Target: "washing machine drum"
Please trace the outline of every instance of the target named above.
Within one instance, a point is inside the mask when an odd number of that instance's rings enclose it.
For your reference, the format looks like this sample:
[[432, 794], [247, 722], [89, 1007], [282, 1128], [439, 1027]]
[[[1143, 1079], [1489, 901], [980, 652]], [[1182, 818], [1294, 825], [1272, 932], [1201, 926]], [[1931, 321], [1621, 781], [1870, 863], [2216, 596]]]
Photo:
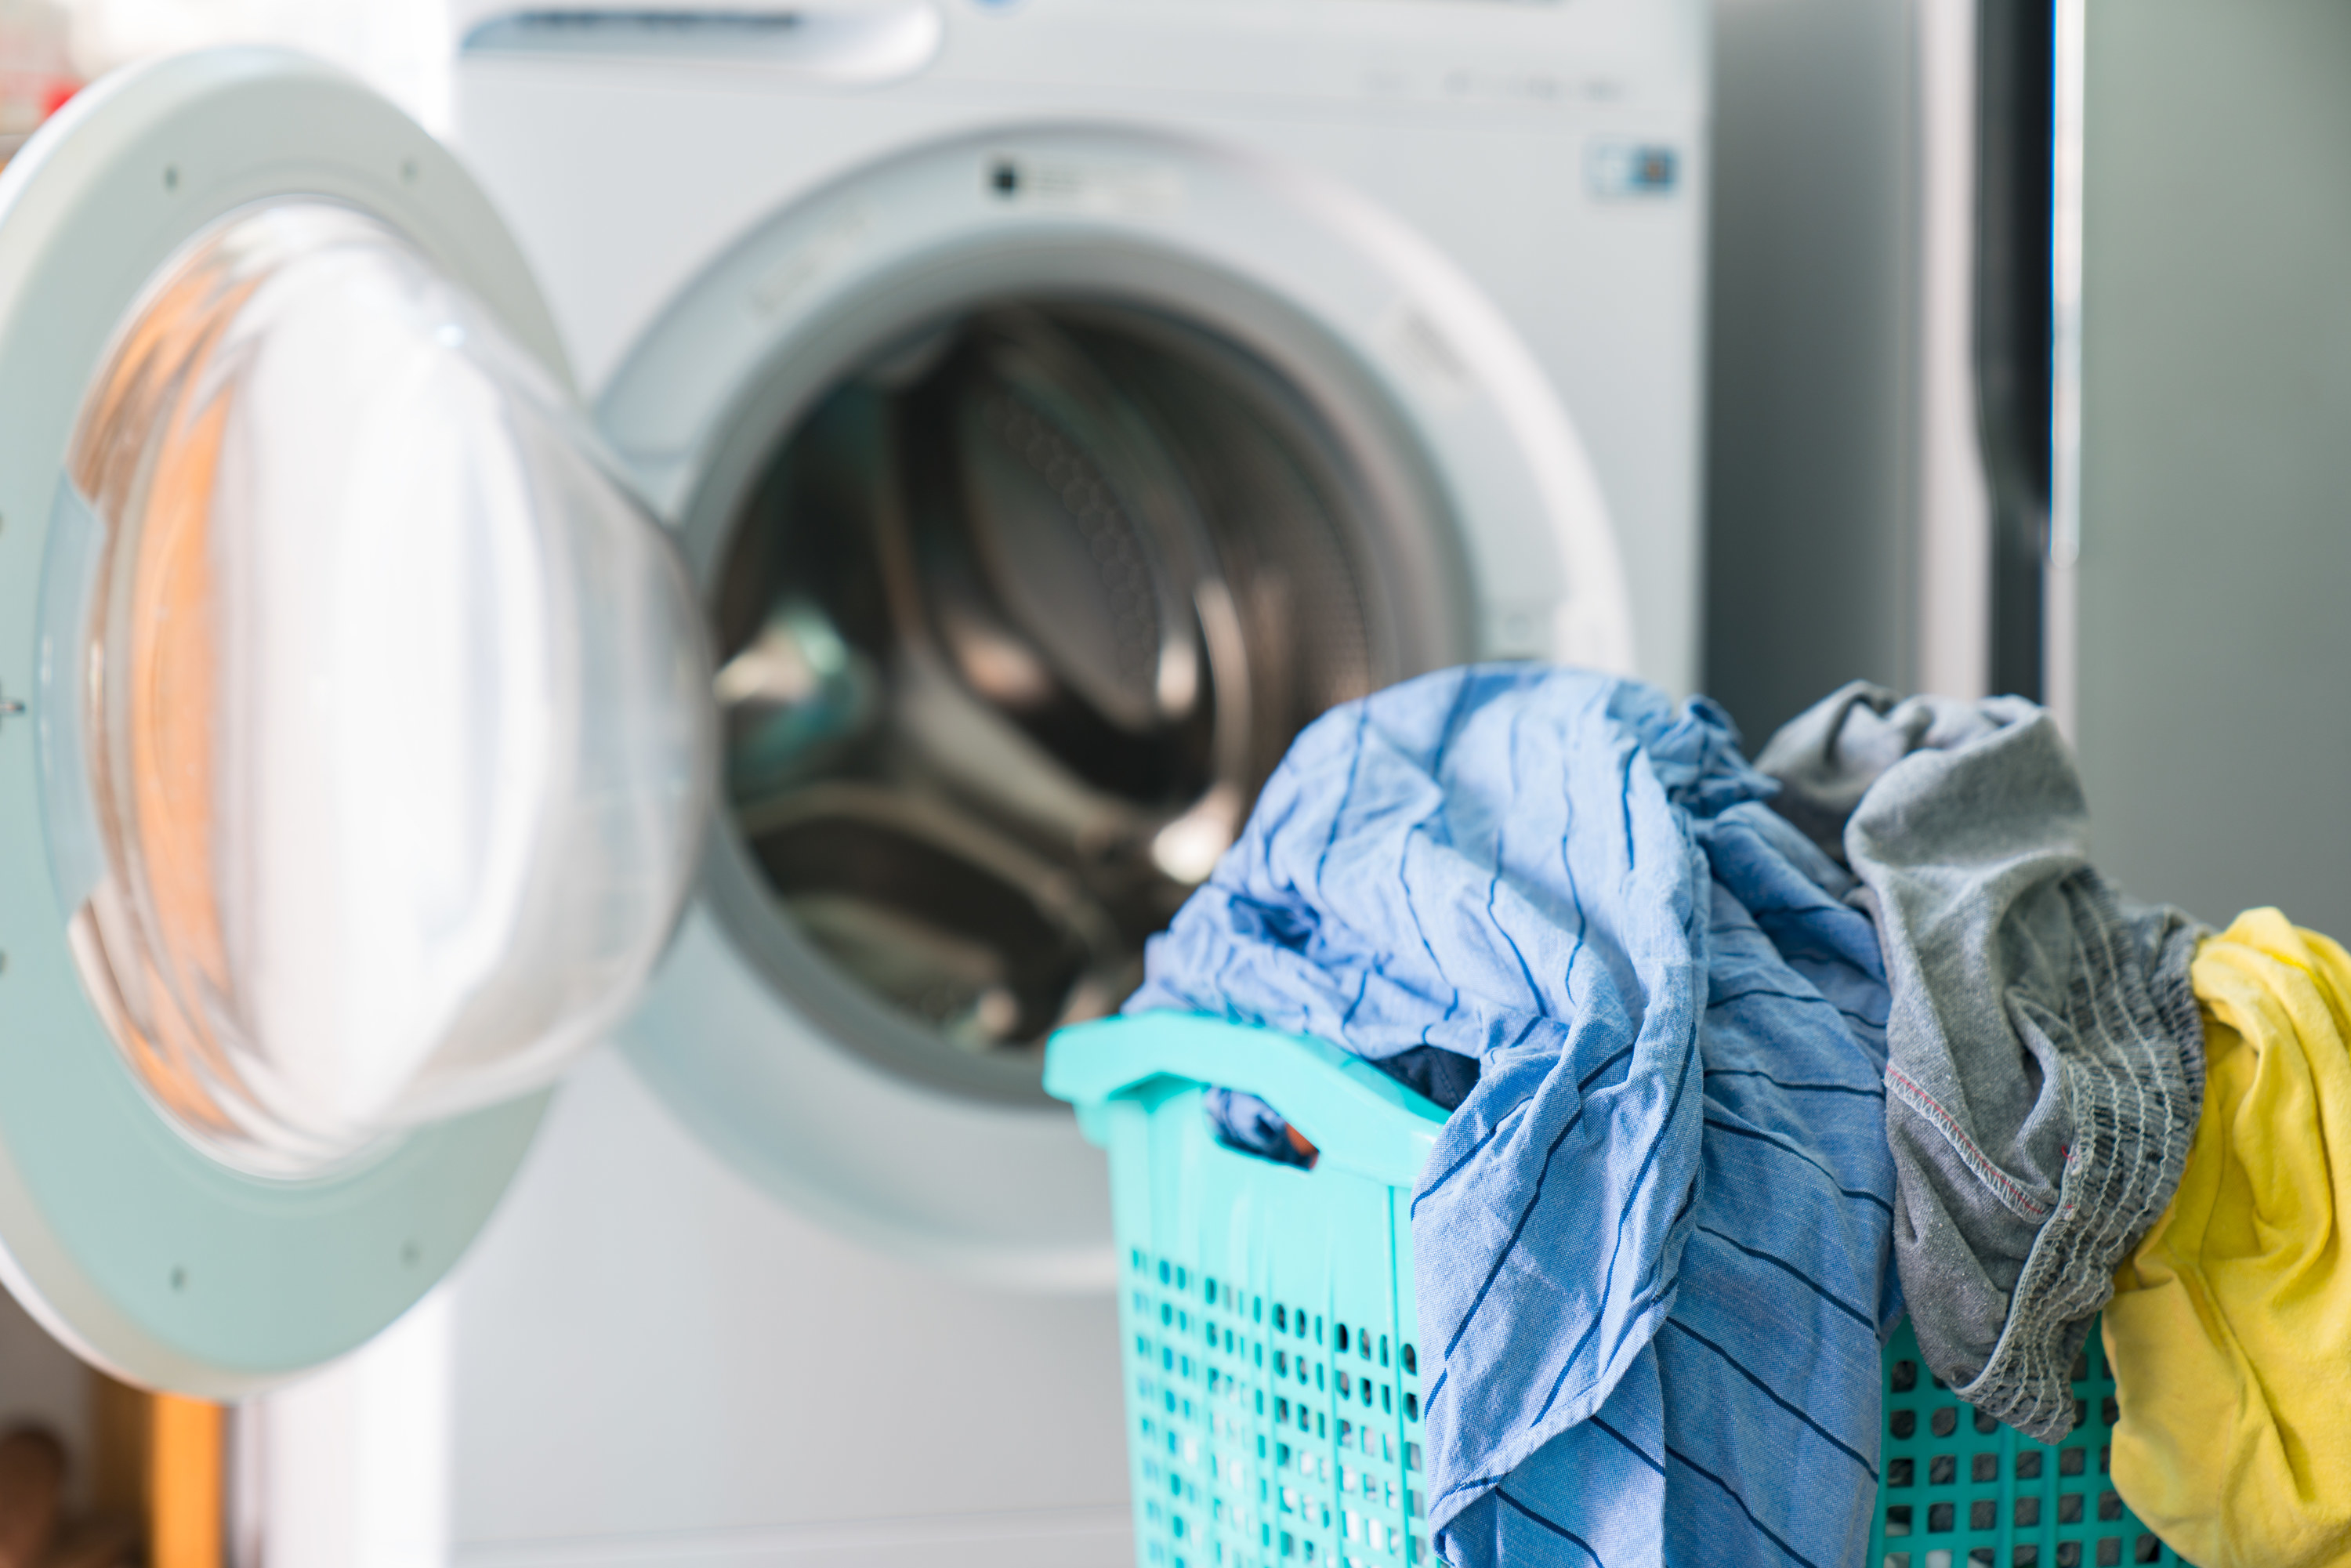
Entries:
[[[1370, 688], [1374, 664], [1363, 595], [1345, 560], [1343, 525], [1267, 424], [1241, 414], [1185, 345], [1139, 343], [1113, 311], [979, 309], [845, 379], [800, 425], [739, 532], [722, 578], [726, 795], [735, 823], [790, 919], [837, 968], [877, 999], [968, 1052], [1032, 1055], [1051, 1029], [1111, 1010], [1140, 980], [1142, 947], [1230, 843], [1259, 786], [1303, 721]], [[1256, 498], [1248, 507], [1216, 504], [1238, 487]]]
[[[478, 1228], [530, 1140], [549, 1082], [636, 1002], [672, 940], [716, 808], [805, 950], [945, 1056], [1029, 1060], [1052, 1027], [1113, 1009], [1138, 979], [1141, 945], [1216, 862], [1297, 725], [1379, 673], [1332, 524], [1281, 441], [1176, 333], [1085, 307], [974, 308], [849, 373], [800, 421], [740, 527], [712, 619], [664, 528], [621, 478], [577, 405], [543, 301], [495, 212], [432, 139], [354, 82], [292, 56], [231, 50], [145, 67], [84, 94], [0, 178], [0, 1270], [14, 1292], [85, 1355], [138, 1381], [225, 1397], [321, 1363], [365, 1341], [444, 1274]], [[1264, 497], [1239, 534], [1219, 491], [1239, 484]]]

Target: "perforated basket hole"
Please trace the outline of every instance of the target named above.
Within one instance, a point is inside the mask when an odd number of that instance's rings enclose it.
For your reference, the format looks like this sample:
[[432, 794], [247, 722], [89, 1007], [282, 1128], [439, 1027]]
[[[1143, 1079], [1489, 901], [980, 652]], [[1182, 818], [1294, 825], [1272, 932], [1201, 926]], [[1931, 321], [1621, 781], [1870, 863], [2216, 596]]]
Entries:
[[2074, 1364], [2076, 1428], [2055, 1448], [2037, 1443], [1961, 1402], [1918, 1364], [1907, 1324], [1885, 1355], [1886, 1424], [1881, 1444], [1881, 1482], [1872, 1568], [2085, 1568], [2095, 1563], [2177, 1563], [2103, 1480], [2112, 1462], [2111, 1432], [2120, 1406], [2095, 1327]]
[[[1420, 1462], [1418, 1447], [1403, 1443], [1394, 1386], [1370, 1371], [1373, 1345], [1390, 1336], [1356, 1316], [1321, 1313], [1286, 1291], [1259, 1295], [1230, 1278], [1138, 1251], [1131, 1260], [1134, 1277], [1144, 1282], [1127, 1301], [1136, 1382], [1129, 1394], [1138, 1475], [1136, 1521], [1144, 1560], [1168, 1568], [1414, 1568], [1429, 1559], [1411, 1523], [1425, 1516], [1426, 1495], [1408, 1481]], [[1353, 1359], [1345, 1366], [1335, 1361], [1342, 1327]], [[1333, 1361], [1314, 1351], [1318, 1319]], [[1384, 1415], [1375, 1408], [1374, 1385], [1386, 1396]]]

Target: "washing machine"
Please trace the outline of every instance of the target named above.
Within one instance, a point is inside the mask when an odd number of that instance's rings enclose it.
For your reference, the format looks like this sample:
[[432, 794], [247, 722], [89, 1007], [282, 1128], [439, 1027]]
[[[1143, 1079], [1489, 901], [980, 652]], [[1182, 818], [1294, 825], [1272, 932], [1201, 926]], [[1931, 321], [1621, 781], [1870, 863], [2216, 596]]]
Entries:
[[[507, 10], [456, 8], [444, 144], [351, 76], [276, 51], [230, 48], [135, 68], [87, 91], [0, 174], [0, 1273], [55, 1334], [136, 1381], [240, 1398], [340, 1360], [410, 1315], [331, 1401], [265, 1400], [251, 1469], [287, 1495], [356, 1406], [403, 1411], [405, 1438], [354, 1440], [422, 1490], [376, 1499], [377, 1560], [525, 1563], [1113, 1562], [1128, 1552], [1108, 1212], [1100, 1158], [1037, 1083], [1046, 1033], [1114, 1007], [1138, 977], [1143, 943], [1215, 863], [1294, 730], [1332, 703], [1467, 657], [1560, 657], [1687, 688], [1694, 672], [1706, 29], [1698, 4], [876, 0], [831, 7]], [[287, 1524], [263, 1557], [321, 1563]]]

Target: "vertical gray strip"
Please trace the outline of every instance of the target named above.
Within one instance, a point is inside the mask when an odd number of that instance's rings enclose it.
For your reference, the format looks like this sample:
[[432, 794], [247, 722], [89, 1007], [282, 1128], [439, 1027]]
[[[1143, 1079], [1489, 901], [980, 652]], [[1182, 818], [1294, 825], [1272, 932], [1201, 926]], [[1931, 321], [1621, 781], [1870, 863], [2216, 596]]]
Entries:
[[89, 780], [84, 727], [83, 650], [92, 595], [103, 553], [104, 528], [69, 477], [59, 476], [44, 547], [38, 610], [37, 662], [32, 704], [49, 868], [63, 911], [78, 910], [105, 873], [105, 860]]

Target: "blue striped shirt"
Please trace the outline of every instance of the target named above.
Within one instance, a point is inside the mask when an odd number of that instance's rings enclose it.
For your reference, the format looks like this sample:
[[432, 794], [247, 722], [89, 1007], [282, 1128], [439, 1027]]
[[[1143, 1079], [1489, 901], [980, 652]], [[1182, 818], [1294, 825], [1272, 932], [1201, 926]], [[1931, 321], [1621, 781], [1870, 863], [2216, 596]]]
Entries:
[[1449, 1562], [1846, 1563], [1862, 1553], [1876, 1486], [1879, 1343], [1900, 1312], [1888, 1242], [1894, 1184], [1883, 1131], [1886, 987], [1870, 920], [1845, 900], [1852, 880], [1762, 804], [1774, 787], [1742, 761], [1729, 720], [1702, 699], [1677, 711], [1649, 687], [1535, 665], [1489, 665], [1426, 676], [1334, 711], [1306, 730], [1266, 789], [1243, 838], [1148, 954], [1148, 979], [1129, 1008], [1183, 1007], [1321, 1036], [1377, 1061], [1432, 1047], [1477, 1060], [1480, 1074], [1438, 1139], [1412, 1209], [1432, 1466], [1429, 1517]]

